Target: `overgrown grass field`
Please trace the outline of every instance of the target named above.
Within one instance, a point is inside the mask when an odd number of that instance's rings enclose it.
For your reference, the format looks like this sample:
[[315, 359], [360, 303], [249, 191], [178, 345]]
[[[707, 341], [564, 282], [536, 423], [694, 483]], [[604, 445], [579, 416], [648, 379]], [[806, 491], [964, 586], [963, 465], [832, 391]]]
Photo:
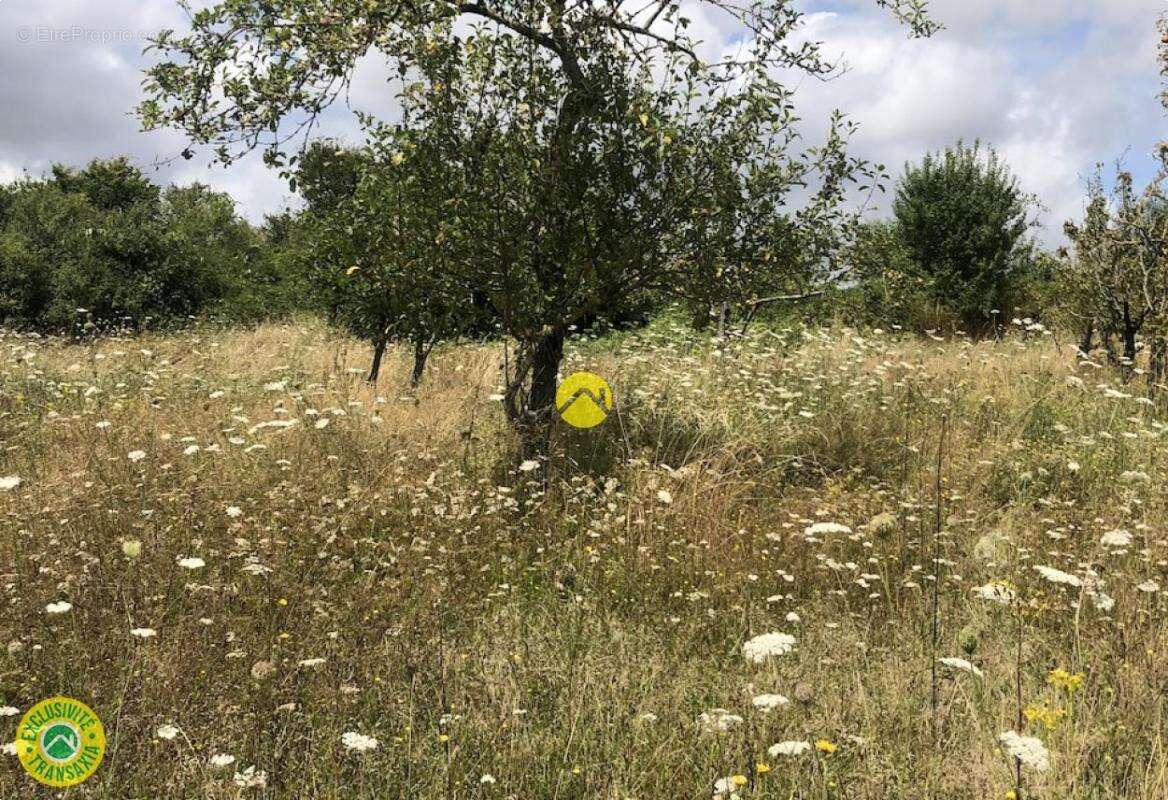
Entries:
[[[550, 459], [517, 465], [498, 400], [501, 345], [439, 349], [419, 390], [407, 392], [407, 354], [391, 353], [378, 388], [364, 383], [368, 349], [306, 322], [239, 332], [208, 330], [79, 344], [4, 334], [0, 349], [0, 740], [11, 741], [22, 713], [56, 693], [86, 701], [104, 720], [110, 747], [97, 775], [64, 797], [143, 798], [729, 798], [1168, 798], [1168, 638], [1165, 413], [1133, 382], [1048, 336], [973, 343], [831, 329], [758, 329], [743, 340], [720, 342], [662, 322], [640, 333], [572, 344], [564, 373], [588, 368], [614, 386], [617, 411], [593, 431], [557, 430]], [[31, 781], [11, 754], [0, 759], [0, 798], [62, 796]]]

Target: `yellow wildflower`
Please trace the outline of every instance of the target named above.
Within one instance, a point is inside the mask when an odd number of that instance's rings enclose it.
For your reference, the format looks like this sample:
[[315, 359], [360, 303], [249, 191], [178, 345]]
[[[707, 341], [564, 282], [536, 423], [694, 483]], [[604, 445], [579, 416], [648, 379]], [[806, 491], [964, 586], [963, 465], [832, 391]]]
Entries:
[[1059, 722], [1066, 714], [1065, 709], [1059, 708], [1052, 708], [1044, 703], [1042, 706], [1030, 705], [1023, 710], [1023, 714], [1027, 721], [1031, 723], [1040, 722], [1047, 730], [1052, 730], [1057, 726]]
[[1084, 673], [1070, 673], [1060, 667], [1050, 671], [1048, 678], [1048, 683], [1053, 687], [1065, 690], [1068, 693], [1073, 693], [1079, 689], [1083, 683], [1085, 679]]

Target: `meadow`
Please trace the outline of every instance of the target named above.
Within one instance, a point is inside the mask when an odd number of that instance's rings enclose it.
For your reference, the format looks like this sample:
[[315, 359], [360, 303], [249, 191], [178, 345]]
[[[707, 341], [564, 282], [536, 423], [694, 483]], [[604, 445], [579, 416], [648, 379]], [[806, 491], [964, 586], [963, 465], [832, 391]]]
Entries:
[[310, 320], [243, 330], [206, 328], [80, 343], [8, 333], [0, 337], [0, 737], [11, 742], [21, 713], [57, 693], [88, 702], [105, 721], [109, 752], [94, 778], [62, 794], [33, 783], [10, 753], [0, 760], [0, 798], [163, 798], [841, 798], [1168, 798], [1168, 627], [1164, 404], [1116, 370], [1042, 329], [1016, 326], [1001, 340], [932, 339], [879, 331], [765, 326], [726, 342], [663, 320], [640, 332], [571, 342], [564, 374], [584, 368], [608, 378], [617, 410], [591, 432], [558, 428], [549, 459], [518, 463], [499, 406], [499, 344], [439, 347], [420, 388], [408, 392], [409, 354], [392, 350], [376, 388], [364, 382], [369, 349]]

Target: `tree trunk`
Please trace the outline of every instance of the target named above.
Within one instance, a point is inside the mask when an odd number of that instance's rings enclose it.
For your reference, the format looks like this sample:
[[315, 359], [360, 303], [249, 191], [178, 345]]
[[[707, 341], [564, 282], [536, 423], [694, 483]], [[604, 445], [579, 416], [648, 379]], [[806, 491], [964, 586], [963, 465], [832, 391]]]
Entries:
[[691, 326], [695, 331], [702, 332], [708, 330], [710, 324], [711, 314], [711, 310], [708, 305], [700, 304], [693, 312], [691, 319]]
[[411, 388], [415, 388], [419, 385], [423, 375], [430, 350], [429, 342], [421, 338], [417, 338], [414, 343], [414, 357], [413, 368], [410, 381]]
[[1164, 387], [1164, 382], [1168, 365], [1168, 337], [1157, 335], [1152, 338], [1149, 356], [1149, 368], [1148, 377], [1149, 393], [1155, 397]]
[[558, 331], [540, 336], [532, 349], [531, 381], [526, 404], [526, 413], [517, 426], [521, 441], [523, 459], [546, 455], [550, 444], [550, 433], [555, 412], [555, 400], [559, 367], [563, 357], [564, 334]]
[[1123, 324], [1123, 357], [1128, 368], [1134, 367], [1137, 352], [1136, 347], [1136, 341], [1137, 327], [1131, 316], [1129, 306], [1126, 299], [1124, 303]]
[[1085, 356], [1088, 356], [1093, 348], [1093, 343], [1095, 328], [1093, 319], [1087, 321], [1079, 347], [1080, 352]]
[[370, 372], [367, 379], [369, 383], [376, 383], [378, 379], [383, 358], [387, 345], [387, 337], [382, 337], [375, 342], [375, 348]]

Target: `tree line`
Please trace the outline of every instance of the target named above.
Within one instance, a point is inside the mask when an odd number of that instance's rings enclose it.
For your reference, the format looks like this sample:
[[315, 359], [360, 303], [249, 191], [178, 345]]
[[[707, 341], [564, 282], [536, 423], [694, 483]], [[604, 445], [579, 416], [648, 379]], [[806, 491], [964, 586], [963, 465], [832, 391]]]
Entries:
[[[406, 168], [404, 153], [376, 139], [360, 148], [317, 139], [299, 156], [289, 182], [304, 199], [303, 207], [270, 216], [258, 227], [240, 218], [230, 197], [201, 185], [159, 187], [127, 159], [96, 160], [80, 169], [57, 164], [45, 178], [25, 178], [0, 188], [0, 319], [9, 327], [74, 334], [183, 323], [198, 316], [246, 323], [304, 311], [321, 314], [373, 346], [370, 380], [375, 382], [388, 344], [405, 344], [413, 355], [412, 386], [421, 381], [428, 357], [438, 342], [503, 336], [503, 311], [476, 277], [454, 274], [450, 263], [468, 254], [446, 238], [453, 222], [428, 215], [442, 210], [429, 199], [450, 189], [422, 158]], [[1030, 234], [1037, 205], [992, 148], [960, 143], [906, 166], [893, 191], [892, 215], [884, 220], [843, 219], [836, 237], [833, 279], [813, 292], [764, 295], [791, 288], [791, 261], [776, 262], [774, 271], [738, 272], [732, 280], [756, 279], [730, 295], [708, 278], [734, 266], [739, 253], [716, 264], [705, 239], [692, 252], [705, 258], [689, 275], [707, 277], [689, 295], [666, 289], [622, 294], [602, 309], [579, 316], [572, 332], [639, 327], [682, 297], [694, 327], [722, 326], [728, 333], [753, 320], [770, 299], [807, 301], [799, 312], [861, 326], [994, 335], [1019, 316], [1074, 332], [1084, 355], [1102, 348], [1107, 359], [1132, 375], [1144, 350], [1151, 385], [1163, 385], [1168, 349], [1168, 205], [1159, 179], [1138, 190], [1131, 175], [1119, 168], [1106, 182], [1101, 168], [1088, 181], [1083, 219], [1065, 224], [1068, 246], [1049, 252], [1038, 247]]]
[[[416, 0], [339, 0], [324, 7], [310, 0], [224, 0], [192, 14], [187, 32], [163, 31], [151, 43], [159, 61], [148, 71], [138, 115], [146, 128], [174, 127], [227, 164], [257, 149], [305, 200], [304, 210], [278, 215], [253, 231], [204, 190], [172, 188], [114, 204], [69, 169], [13, 191], [84, 206], [104, 224], [39, 238], [26, 214], [3, 218], [16, 232], [3, 257], [10, 264], [54, 246], [86, 267], [53, 266], [52, 300], [8, 277], [2, 290], [36, 312], [12, 318], [62, 323], [74, 305], [108, 316], [164, 308], [174, 317], [227, 301], [232, 278], [247, 275], [251, 293], [269, 282], [373, 344], [373, 380], [388, 342], [406, 342], [414, 354], [416, 383], [436, 342], [467, 336], [496, 336], [506, 343], [503, 408], [529, 455], [545, 451], [565, 339], [577, 331], [636, 324], [665, 303], [683, 305], [697, 326], [739, 331], [777, 303], [804, 299], [808, 311], [858, 322], [995, 334], [1016, 312], [1080, 325], [1084, 344], [1123, 342], [1116, 359], [1133, 361], [1133, 337], [1160, 324], [1160, 300], [1140, 287], [1159, 280], [1157, 189], [1139, 194], [1120, 178], [1114, 203], [1103, 199], [1102, 181], [1094, 186], [1086, 220], [1068, 228], [1073, 248], [1042, 253], [1031, 236], [1037, 205], [993, 149], [961, 143], [907, 166], [895, 188], [891, 220], [866, 222], [853, 202], [886, 191], [890, 177], [882, 165], [854, 157], [847, 147], [856, 126], [838, 111], [809, 145], [808, 123], [798, 120], [791, 87], [800, 74], [827, 79], [838, 71], [819, 43], [796, 37], [804, 13], [792, 2], [703, 0], [695, 6], [746, 30], [750, 46], [711, 61], [701, 56], [680, 1], [656, 0], [646, 5]], [[361, 115], [365, 144], [355, 149], [304, 139], [325, 109], [344, 97], [354, 65], [371, 52], [388, 61], [402, 115], [392, 122]], [[921, 0], [875, 0], [918, 38], [939, 30]], [[167, 246], [178, 230], [207, 249]], [[137, 214], [145, 226], [117, 226], [115, 214]], [[175, 200], [201, 191], [198, 215]], [[109, 288], [129, 274], [135, 290], [120, 296]], [[180, 275], [200, 278], [190, 287], [168, 283]], [[87, 284], [68, 275], [113, 275]], [[120, 237], [150, 239], [119, 248]], [[216, 228], [203, 226], [218, 207]]]
[[74, 335], [154, 325], [166, 325], [210, 314], [241, 321], [290, 310], [296, 293], [276, 257], [270, 231], [252, 226], [239, 216], [231, 197], [200, 184], [159, 186], [127, 159], [96, 160], [81, 169], [57, 164], [46, 177], [26, 177], [0, 187], [0, 322], [10, 327]]

